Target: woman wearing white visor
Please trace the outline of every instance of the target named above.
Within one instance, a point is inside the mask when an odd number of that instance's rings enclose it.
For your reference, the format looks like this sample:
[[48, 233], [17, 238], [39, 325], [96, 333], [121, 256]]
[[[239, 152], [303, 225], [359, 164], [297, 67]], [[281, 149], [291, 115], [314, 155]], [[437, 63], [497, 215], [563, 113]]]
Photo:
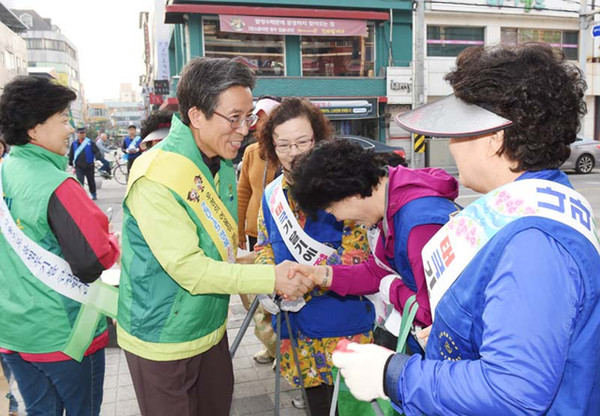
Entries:
[[407, 415], [467, 415], [566, 414], [589, 415], [600, 413], [600, 354], [596, 351], [600, 332], [600, 245], [593, 212], [587, 200], [576, 192], [558, 167], [567, 159], [585, 111], [584, 94], [586, 87], [579, 70], [547, 44], [527, 44], [516, 47], [468, 48], [457, 59], [456, 68], [446, 76], [455, 94], [397, 117], [398, 124], [406, 130], [435, 137], [450, 137], [450, 150], [457, 163], [461, 184], [484, 194], [444, 226], [425, 247], [422, 253], [429, 287], [433, 322], [424, 357], [400, 355], [375, 345], [342, 344], [332, 356], [354, 395], [363, 401], [386, 396]]

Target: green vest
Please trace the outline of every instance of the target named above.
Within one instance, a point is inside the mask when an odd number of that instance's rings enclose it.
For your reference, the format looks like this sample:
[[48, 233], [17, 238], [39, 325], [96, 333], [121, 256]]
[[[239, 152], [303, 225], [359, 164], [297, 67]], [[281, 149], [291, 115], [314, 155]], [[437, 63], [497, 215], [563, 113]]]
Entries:
[[[0, 335], [0, 347], [15, 351], [27, 353], [46, 353], [64, 350], [82, 304], [58, 293], [33, 276], [0, 233], [0, 258], [2, 262], [0, 269]], [[62, 257], [61, 249], [48, 224], [47, 214], [49, 199], [59, 185], [71, 176], [65, 172], [68, 159], [33, 144], [12, 147], [10, 155], [1, 163], [4, 198], [16, 223], [26, 235], [46, 250]], [[102, 318], [96, 330], [96, 336], [106, 329], [106, 321]]]
[[[118, 319], [120, 329], [142, 341], [156, 343], [182, 343], [196, 340], [214, 332], [223, 326], [227, 318], [229, 295], [217, 294], [206, 294], [192, 295], [176, 283], [164, 270], [149, 248], [135, 219], [127, 208], [127, 195], [124, 204], [122, 271], [120, 281]], [[217, 175], [218, 181], [218, 190], [208, 168], [204, 163], [200, 152], [189, 128], [174, 116], [172, 126], [168, 136], [159, 144], [138, 158], [133, 166], [129, 186], [130, 190], [136, 180], [146, 175], [146, 158], [153, 158], [157, 149], [178, 154], [192, 162], [217, 191], [219, 197], [231, 215], [237, 222], [237, 201], [235, 176], [231, 161], [221, 161], [220, 169]], [[184, 199], [170, 189], [172, 196], [185, 210], [195, 225], [200, 247], [207, 257], [217, 260], [223, 260], [216, 247], [196, 215]]]

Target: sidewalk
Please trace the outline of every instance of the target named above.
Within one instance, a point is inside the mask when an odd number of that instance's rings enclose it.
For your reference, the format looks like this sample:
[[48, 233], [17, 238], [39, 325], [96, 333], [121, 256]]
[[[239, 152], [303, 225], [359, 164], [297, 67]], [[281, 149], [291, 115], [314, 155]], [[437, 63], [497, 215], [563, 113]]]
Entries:
[[[253, 322], [245, 334], [233, 360], [235, 382], [231, 415], [273, 415], [275, 399], [275, 374], [270, 365], [262, 365], [255, 362], [252, 358], [255, 352], [261, 349], [261, 345], [253, 333]], [[106, 371], [104, 387], [104, 395], [101, 416], [135, 416], [140, 415], [131, 379], [123, 351], [118, 348], [107, 348], [106, 353]], [[238, 295], [231, 296], [227, 334], [231, 345], [246, 314]], [[281, 377], [281, 416], [299, 416], [304, 415], [304, 411], [292, 407], [291, 400], [300, 394], [299, 390], [292, 389], [285, 380]]]

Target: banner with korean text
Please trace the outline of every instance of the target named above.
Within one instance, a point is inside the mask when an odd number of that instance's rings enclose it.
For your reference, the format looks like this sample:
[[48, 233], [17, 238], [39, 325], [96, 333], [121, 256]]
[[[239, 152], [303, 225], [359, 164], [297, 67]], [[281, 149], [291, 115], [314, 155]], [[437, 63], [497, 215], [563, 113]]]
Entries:
[[220, 30], [227, 32], [258, 34], [287, 35], [316, 36], [367, 36], [367, 25], [365, 20], [329, 19], [301, 18], [259, 16], [229, 15], [220, 15]]

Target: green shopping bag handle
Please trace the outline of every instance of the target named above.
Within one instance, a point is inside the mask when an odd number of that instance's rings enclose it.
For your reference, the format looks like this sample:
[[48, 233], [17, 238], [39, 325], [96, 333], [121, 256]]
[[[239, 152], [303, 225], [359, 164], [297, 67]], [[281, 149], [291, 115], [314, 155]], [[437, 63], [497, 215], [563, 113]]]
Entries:
[[406, 347], [408, 335], [411, 328], [419, 306], [416, 300], [416, 295], [412, 295], [412, 296], [408, 298], [403, 309], [400, 328], [397, 345], [396, 352], [402, 353], [406, 353]]
[[[401, 321], [396, 352], [405, 353], [406, 349], [407, 339], [419, 306], [416, 300], [416, 295], [409, 297], [404, 306]], [[337, 399], [340, 391], [349, 392], [347, 385], [341, 381], [340, 373], [338, 369], [332, 366], [332, 373], [334, 380], [334, 390], [332, 403], [330, 411], [330, 416], [335, 415], [335, 411], [337, 406]], [[378, 400], [371, 401], [372, 409], [376, 416], [385, 415]]]

